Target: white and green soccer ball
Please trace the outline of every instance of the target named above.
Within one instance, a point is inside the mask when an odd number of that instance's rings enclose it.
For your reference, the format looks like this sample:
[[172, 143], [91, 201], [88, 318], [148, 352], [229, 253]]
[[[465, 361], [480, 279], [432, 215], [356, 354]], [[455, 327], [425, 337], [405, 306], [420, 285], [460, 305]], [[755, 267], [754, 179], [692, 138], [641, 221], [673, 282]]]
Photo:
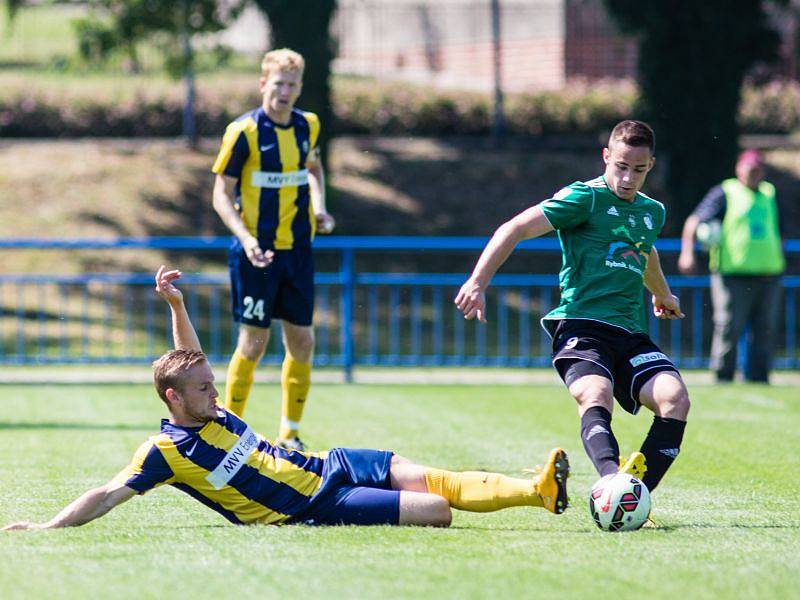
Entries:
[[721, 238], [721, 224], [719, 220], [710, 220], [712, 221], [700, 222], [698, 225], [696, 231], [696, 236], [697, 240], [704, 249], [708, 249], [715, 246], [719, 245]]
[[601, 530], [610, 532], [638, 530], [647, 521], [651, 508], [651, 500], [649, 491], [642, 481], [626, 473], [618, 473], [602, 477], [592, 486], [589, 496], [589, 512], [595, 523]]

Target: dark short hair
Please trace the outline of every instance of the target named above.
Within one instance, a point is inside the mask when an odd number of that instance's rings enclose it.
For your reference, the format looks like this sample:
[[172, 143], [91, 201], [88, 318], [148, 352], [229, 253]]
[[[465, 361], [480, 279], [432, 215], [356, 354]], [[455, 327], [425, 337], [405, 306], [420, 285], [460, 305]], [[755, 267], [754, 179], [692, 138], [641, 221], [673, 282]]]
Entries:
[[651, 127], [645, 122], [633, 120], [626, 120], [617, 124], [612, 131], [610, 135], [608, 144], [609, 148], [614, 144], [620, 142], [630, 146], [638, 147], [647, 146], [650, 150], [651, 154], [654, 154], [655, 148], [655, 136]]
[[177, 349], [167, 352], [153, 363], [154, 385], [159, 396], [166, 404], [167, 400], [166, 390], [170, 388], [177, 389], [182, 389], [187, 371], [208, 359], [202, 351]]

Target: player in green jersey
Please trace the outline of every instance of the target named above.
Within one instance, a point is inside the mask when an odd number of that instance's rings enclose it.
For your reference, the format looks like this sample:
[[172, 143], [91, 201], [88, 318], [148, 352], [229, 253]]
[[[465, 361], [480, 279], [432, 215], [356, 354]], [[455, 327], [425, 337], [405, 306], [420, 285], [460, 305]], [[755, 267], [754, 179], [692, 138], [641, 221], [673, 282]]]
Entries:
[[[665, 206], [640, 192], [654, 163], [655, 135], [646, 123], [628, 120], [616, 125], [604, 150], [605, 174], [593, 180], [570, 184], [549, 199], [526, 210], [498, 228], [481, 255], [470, 278], [462, 286], [454, 302], [467, 319], [486, 321], [485, 292], [491, 279], [519, 242], [556, 230], [564, 258], [560, 275], [561, 302], [542, 319], [543, 326], [553, 340], [553, 364], [578, 404], [583, 446], [601, 477], [622, 470], [641, 478], [650, 490], [656, 487], [679, 453], [690, 405], [688, 393], [676, 367], [646, 334], [642, 284], [652, 293], [653, 311], [659, 319], [683, 318], [678, 298], [673, 295], [664, 276], [654, 243], [665, 221]], [[640, 449], [620, 468], [619, 447], [611, 427], [614, 397], [624, 410], [636, 415], [642, 404], [654, 413], [654, 421]]]

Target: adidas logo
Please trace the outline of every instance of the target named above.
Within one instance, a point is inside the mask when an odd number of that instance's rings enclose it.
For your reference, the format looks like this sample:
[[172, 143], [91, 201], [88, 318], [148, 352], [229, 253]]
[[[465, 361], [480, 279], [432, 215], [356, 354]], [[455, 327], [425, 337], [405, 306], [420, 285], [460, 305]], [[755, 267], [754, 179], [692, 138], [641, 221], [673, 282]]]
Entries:
[[591, 439], [594, 435], [603, 433], [607, 434], [610, 432], [603, 426], [599, 424], [591, 428], [589, 432], [586, 434], [585, 441]]
[[678, 456], [679, 452], [679, 448], [669, 448], [665, 449], [661, 449], [659, 452], [664, 455], [674, 459]]
[[614, 216], [619, 216], [619, 213], [615, 206], [613, 206], [608, 209], [607, 214]]

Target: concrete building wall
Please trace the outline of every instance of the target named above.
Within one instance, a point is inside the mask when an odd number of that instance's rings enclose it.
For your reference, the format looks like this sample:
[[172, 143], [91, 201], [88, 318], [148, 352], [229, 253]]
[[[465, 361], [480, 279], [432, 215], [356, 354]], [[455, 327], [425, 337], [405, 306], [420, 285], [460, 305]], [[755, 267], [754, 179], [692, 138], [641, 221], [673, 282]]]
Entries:
[[[464, 89], [489, 90], [493, 84], [493, 58], [491, 8], [490, 0], [439, 0], [435, 2], [415, 0], [341, 0], [333, 30], [340, 45], [334, 67], [336, 72], [347, 73]], [[564, 0], [501, 0], [501, 17], [502, 47], [501, 58], [503, 87], [515, 91], [558, 88], [564, 85]]]
[[[493, 50], [490, 0], [340, 0], [331, 31], [337, 43], [337, 56], [333, 64], [333, 72], [371, 77], [384, 80], [405, 81], [445, 88], [490, 91], [493, 87]], [[501, 80], [505, 90], [514, 92], [559, 89], [571, 78], [631, 77], [635, 74], [636, 50], [633, 40], [619, 37], [607, 16], [600, 0], [501, 0]], [[251, 5], [229, 29], [219, 35], [219, 40], [240, 52], [259, 54], [268, 48], [269, 24], [261, 12]]]

